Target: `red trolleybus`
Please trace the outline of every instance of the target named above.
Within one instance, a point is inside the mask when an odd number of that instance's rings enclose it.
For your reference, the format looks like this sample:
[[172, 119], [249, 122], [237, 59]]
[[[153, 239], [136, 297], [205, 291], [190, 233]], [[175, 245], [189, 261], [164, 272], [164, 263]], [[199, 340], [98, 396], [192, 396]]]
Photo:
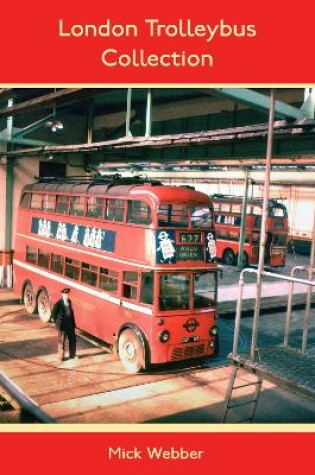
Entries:
[[[222, 259], [225, 264], [230, 265], [236, 265], [238, 256], [242, 205], [242, 197], [216, 194], [218, 195], [213, 195], [213, 201], [215, 213], [215, 223], [217, 238], [217, 250], [218, 258]], [[268, 206], [267, 229], [267, 236], [265, 252], [265, 263], [273, 267], [284, 266], [287, 253], [288, 227], [288, 218], [287, 211], [284, 205], [274, 200], [269, 200]], [[244, 265], [253, 264], [258, 264], [259, 252], [259, 245], [263, 203], [262, 199], [248, 199], [246, 212], [245, 233], [244, 256]]]
[[168, 186], [135, 178], [127, 179], [117, 177], [98, 179], [88, 182], [47, 180], [26, 186], [22, 192], [19, 207], [14, 259], [15, 290], [22, 298], [28, 313], [38, 312], [42, 321], [49, 321], [51, 308], [64, 285], [70, 287], [78, 328], [108, 343], [118, 352], [122, 362], [129, 371], [136, 372], [153, 364], [214, 355], [217, 335], [216, 316], [217, 278], [216, 253], [212, 202], [206, 195], [189, 189]]

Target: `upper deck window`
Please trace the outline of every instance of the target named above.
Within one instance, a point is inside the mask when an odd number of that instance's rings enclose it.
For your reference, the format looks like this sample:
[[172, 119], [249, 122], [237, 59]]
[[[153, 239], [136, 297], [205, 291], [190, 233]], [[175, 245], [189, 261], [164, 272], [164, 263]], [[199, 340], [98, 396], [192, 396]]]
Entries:
[[254, 205], [252, 211], [253, 214], [257, 216], [261, 216], [262, 214], [262, 207], [260, 206]]
[[197, 228], [211, 228], [213, 224], [212, 215], [212, 214], [209, 208], [200, 206], [195, 207], [191, 208], [191, 221], [192, 227]]
[[273, 217], [281, 217], [281, 218], [285, 217], [284, 209], [283, 209], [279, 207], [272, 207], [270, 211], [270, 215]]
[[46, 211], [51, 212], [55, 212], [56, 204], [56, 196], [54, 195], [44, 195], [43, 200], [43, 210]]
[[33, 193], [31, 196], [31, 209], [37, 210], [41, 210], [42, 208], [42, 196], [41, 194]]
[[135, 201], [137, 200], [128, 202], [127, 219], [128, 222], [138, 224], [150, 224], [151, 222], [151, 208], [145, 202], [141, 201]]
[[89, 196], [88, 201], [87, 216], [92, 218], [101, 219], [103, 216], [103, 211], [104, 199], [93, 196]]
[[70, 215], [79, 216], [83, 216], [85, 215], [85, 211], [86, 199], [84, 196], [71, 196], [70, 199]]
[[107, 207], [106, 211], [105, 218], [109, 220], [114, 221], [120, 222], [124, 221], [124, 219], [125, 201], [121, 199], [108, 199], [107, 202]]
[[64, 214], [68, 214], [68, 209], [69, 197], [64, 195], [57, 195], [56, 213]]
[[232, 213], [240, 213], [241, 211], [241, 207], [242, 207], [240, 203], [236, 203], [238, 204], [232, 204], [232, 208], [231, 209]]
[[30, 208], [31, 198], [31, 194], [29, 193], [24, 193], [21, 198], [20, 203], [20, 207], [23, 209], [28, 209]]
[[225, 212], [229, 213], [231, 209], [231, 204], [229, 203], [221, 203], [221, 207], [220, 208], [221, 212]]
[[172, 204], [161, 204], [158, 208], [158, 225], [160, 226], [171, 227], [186, 228], [189, 226], [188, 205]]

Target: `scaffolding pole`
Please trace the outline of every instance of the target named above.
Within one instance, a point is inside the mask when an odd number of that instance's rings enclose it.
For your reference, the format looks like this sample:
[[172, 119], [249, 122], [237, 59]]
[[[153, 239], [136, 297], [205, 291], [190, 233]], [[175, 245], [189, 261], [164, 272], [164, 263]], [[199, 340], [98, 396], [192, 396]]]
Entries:
[[266, 241], [266, 227], [268, 212], [268, 207], [270, 188], [271, 159], [272, 155], [273, 132], [274, 114], [274, 90], [271, 88], [270, 95], [270, 102], [269, 119], [267, 143], [266, 157], [265, 174], [264, 194], [263, 199], [262, 219], [259, 252], [259, 259], [257, 275], [257, 292], [254, 311], [251, 353], [250, 357], [254, 362], [257, 346], [257, 337], [259, 325], [260, 307], [262, 287], [262, 274], [264, 270], [265, 247]]

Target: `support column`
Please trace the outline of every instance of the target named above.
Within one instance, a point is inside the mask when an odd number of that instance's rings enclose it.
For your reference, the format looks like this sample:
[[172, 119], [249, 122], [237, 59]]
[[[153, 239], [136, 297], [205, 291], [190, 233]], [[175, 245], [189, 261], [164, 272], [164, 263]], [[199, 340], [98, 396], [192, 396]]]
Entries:
[[[3, 204], [0, 209], [1, 215], [4, 220], [4, 224], [0, 232], [0, 287], [6, 287], [11, 288], [13, 284], [13, 279], [12, 258], [13, 254], [12, 247], [12, 224], [13, 202], [14, 165], [14, 160], [7, 159], [6, 164], [4, 159], [1, 169], [0, 181], [1, 195], [1, 200]], [[8, 140], [7, 149], [11, 150], [11, 142], [13, 134], [13, 118], [8, 116], [7, 123], [7, 132]], [[8, 107], [13, 106], [13, 101], [11, 98], [8, 102]]]
[[242, 269], [244, 266], [244, 255], [245, 231], [246, 220], [247, 202], [248, 195], [249, 175], [248, 170], [245, 170], [244, 195], [243, 193], [242, 208], [241, 218], [240, 233], [239, 249], [238, 258], [238, 262], [237, 264], [239, 269]]

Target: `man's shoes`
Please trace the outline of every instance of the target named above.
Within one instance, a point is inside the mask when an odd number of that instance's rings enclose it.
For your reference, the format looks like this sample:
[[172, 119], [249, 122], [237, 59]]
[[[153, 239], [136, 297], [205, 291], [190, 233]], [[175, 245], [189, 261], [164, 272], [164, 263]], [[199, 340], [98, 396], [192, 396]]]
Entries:
[[79, 359], [79, 357], [75, 355], [73, 356], [69, 356], [69, 359], [75, 360]]

